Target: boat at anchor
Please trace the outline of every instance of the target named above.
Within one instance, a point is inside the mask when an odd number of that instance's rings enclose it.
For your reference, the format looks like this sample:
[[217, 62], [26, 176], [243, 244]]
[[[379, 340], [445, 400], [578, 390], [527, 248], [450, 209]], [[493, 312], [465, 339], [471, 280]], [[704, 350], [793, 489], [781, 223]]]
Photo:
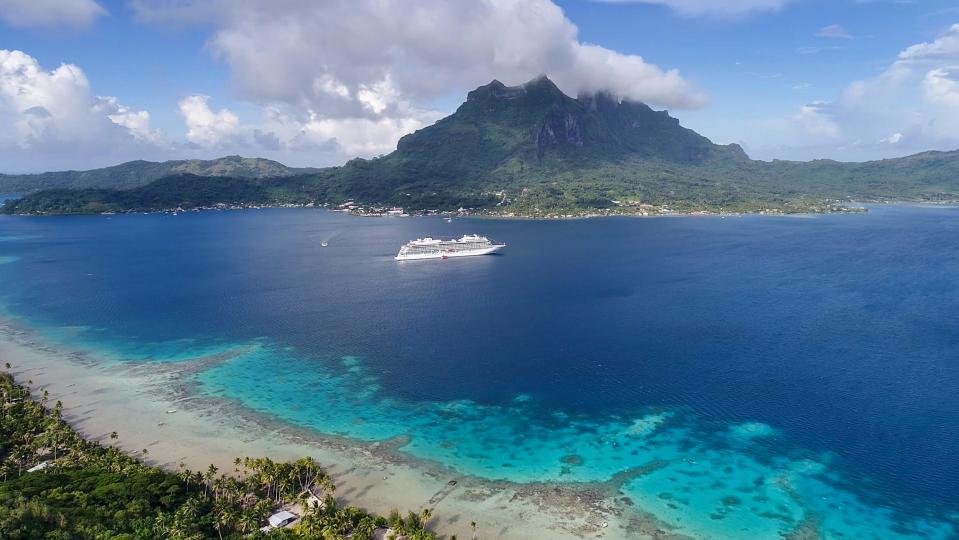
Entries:
[[395, 260], [441, 259], [490, 254], [504, 247], [505, 243], [494, 243], [484, 236], [473, 234], [454, 239], [443, 239], [428, 237], [411, 241], [400, 248]]

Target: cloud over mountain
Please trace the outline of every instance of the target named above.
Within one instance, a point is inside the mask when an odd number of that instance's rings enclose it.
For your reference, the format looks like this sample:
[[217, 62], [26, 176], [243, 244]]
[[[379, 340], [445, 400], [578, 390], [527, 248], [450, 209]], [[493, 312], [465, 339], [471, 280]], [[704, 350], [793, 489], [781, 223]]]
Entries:
[[[268, 3], [252, 0], [189, 0], [173, 3], [160, 0], [137, 0], [133, 5], [139, 20], [160, 24], [204, 24], [214, 28], [206, 47], [229, 65], [237, 96], [260, 106], [262, 119], [245, 133], [250, 142], [290, 150], [312, 148], [334, 149], [345, 157], [374, 155], [391, 151], [400, 136], [431, 123], [448, 111], [433, 110], [435, 100], [462, 92], [496, 78], [509, 82], [521, 82], [546, 72], [568, 94], [606, 90], [627, 98], [673, 108], [699, 108], [707, 99], [675, 70], [665, 70], [638, 57], [579, 41], [577, 27], [550, 0], [424, 0], [416, 2], [380, 2], [372, 0], [335, 0], [320, 3], [309, 0], [284, 0]], [[215, 134], [188, 119], [201, 117], [225, 123], [206, 114], [199, 102], [187, 102], [193, 114], [188, 114], [180, 104], [193, 143], [214, 147]]]
[[133, 4], [141, 20], [160, 22], [203, 22], [216, 28], [208, 44], [211, 50], [230, 65], [238, 89], [245, 97], [264, 102], [282, 102], [331, 117], [393, 116], [402, 102], [415, 102], [477, 86], [495, 78], [519, 83], [546, 72], [568, 93], [604, 89], [629, 98], [674, 108], [698, 107], [705, 101], [677, 71], [660, 69], [637, 55], [628, 55], [577, 40], [577, 28], [550, 0], [424, 0], [416, 2], [380, 2], [372, 0], [334, 0], [320, 3], [309, 0], [284, 0], [268, 3], [252, 0], [167, 2], [156, 0], [139, 0]]

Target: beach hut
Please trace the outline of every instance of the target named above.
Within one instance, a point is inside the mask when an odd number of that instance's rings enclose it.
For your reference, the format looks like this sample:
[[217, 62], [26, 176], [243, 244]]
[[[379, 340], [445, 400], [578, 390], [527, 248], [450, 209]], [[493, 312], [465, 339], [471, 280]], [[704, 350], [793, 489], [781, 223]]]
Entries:
[[283, 510], [272, 515], [268, 519], [270, 526], [274, 528], [281, 528], [291, 523], [296, 520], [298, 516], [291, 512]]
[[43, 462], [35, 466], [28, 469], [27, 473], [40, 471], [46, 468], [51, 464], [48, 460], [47, 462]]

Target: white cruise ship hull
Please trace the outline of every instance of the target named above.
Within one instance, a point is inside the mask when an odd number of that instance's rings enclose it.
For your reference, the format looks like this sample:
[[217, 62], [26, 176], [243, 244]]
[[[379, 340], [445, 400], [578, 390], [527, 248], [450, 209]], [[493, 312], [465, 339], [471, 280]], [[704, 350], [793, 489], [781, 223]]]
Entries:
[[443, 259], [457, 257], [477, 256], [482, 255], [488, 255], [505, 246], [503, 245], [492, 245], [486, 248], [480, 249], [449, 251], [441, 251], [425, 253], [403, 254], [395, 256], [395, 260], [411, 260], [434, 259]]

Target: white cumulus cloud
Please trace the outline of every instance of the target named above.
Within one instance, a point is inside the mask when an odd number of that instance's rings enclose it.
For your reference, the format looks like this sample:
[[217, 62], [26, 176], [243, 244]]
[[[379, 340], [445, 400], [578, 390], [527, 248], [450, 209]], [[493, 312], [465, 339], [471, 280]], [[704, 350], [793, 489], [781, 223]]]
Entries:
[[334, 144], [337, 151], [345, 155], [374, 156], [388, 153], [395, 149], [397, 140], [404, 135], [423, 127], [425, 123], [419, 119], [410, 117], [402, 118], [384, 118], [376, 119], [358, 118], [336, 119], [315, 117], [304, 123], [294, 123], [293, 127], [297, 130], [297, 137], [290, 139], [291, 146], [304, 145], [308, 148]]
[[134, 110], [122, 104], [114, 97], [95, 96], [83, 71], [77, 65], [63, 64], [52, 70], [43, 69], [35, 58], [21, 51], [0, 49], [0, 125], [5, 126], [0, 132], [0, 157], [7, 167], [14, 169], [27, 169], [42, 163], [44, 167], [55, 167], [59, 162], [72, 167], [79, 162], [90, 163], [91, 156], [100, 156], [106, 159], [118, 155], [130, 155], [160, 148], [166, 144], [161, 133], [151, 128], [149, 114], [145, 111]]
[[331, 117], [390, 116], [399, 102], [421, 103], [433, 97], [464, 91], [496, 78], [508, 83], [522, 82], [546, 73], [565, 91], [572, 94], [601, 87], [624, 97], [675, 108], [699, 107], [706, 100], [677, 71], [660, 68], [637, 55], [629, 55], [579, 41], [577, 27], [550, 0], [420, 0], [416, 2], [384, 2], [376, 0], [282, 0], [266, 3], [255, 0], [184, 0], [174, 4], [161, 0], [138, 0], [133, 4], [141, 20], [164, 22], [198, 21], [216, 28], [208, 47], [230, 65], [237, 87], [245, 97], [262, 102], [294, 104]]
[[929, 62], [947, 61], [954, 62], [959, 54], [959, 24], [955, 24], [943, 35], [931, 42], [925, 42], [913, 45], [900, 52], [896, 63], [893, 67], [918, 64]]
[[150, 124], [150, 112], [134, 110], [120, 103], [116, 97], [110, 96], [97, 96], [93, 110], [96, 115], [103, 114], [114, 123], [127, 129], [135, 139], [160, 145], [166, 144], [165, 135], [159, 130], [152, 128]]
[[495, 78], [514, 85], [547, 73], [568, 95], [605, 90], [626, 98], [674, 108], [696, 108], [707, 101], [677, 70], [663, 69], [636, 55], [625, 54], [579, 40], [577, 28], [551, 0], [419, 0], [415, 2], [385, 2], [378, 0], [278, 0], [270, 3], [254, 0], [134, 0], [132, 5], [139, 20], [156, 24], [201, 24], [212, 29], [206, 48], [229, 66], [237, 96], [259, 108], [261, 117], [240, 119], [231, 110], [212, 110], [206, 97], [192, 95], [179, 103], [186, 124], [188, 141], [199, 148], [237, 149], [268, 154], [278, 159], [317, 165], [335, 163], [357, 156], [370, 157], [392, 151], [401, 136], [428, 125], [450, 112], [436, 110], [435, 101], [463, 98], [466, 92]]
[[94, 0], [0, 0], [0, 20], [9, 25], [19, 27], [57, 27], [86, 28], [93, 24], [95, 19], [106, 14], [106, 10]]
[[803, 130], [804, 135], [818, 140], [829, 139], [829, 140], [836, 139], [840, 134], [840, 129], [829, 110], [829, 104], [822, 102], [815, 102], [802, 106], [798, 112], [792, 116], [792, 120]]
[[897, 132], [887, 137], [881, 139], [880, 142], [891, 145], [896, 145], [903, 141], [904, 135]]
[[187, 128], [186, 137], [188, 141], [200, 147], [207, 148], [221, 148], [243, 142], [249, 129], [241, 125], [239, 117], [233, 112], [228, 109], [212, 110], [209, 105], [209, 96], [201, 95], [191, 95], [179, 101], [178, 106]]
[[951, 70], [939, 68], [927, 72], [922, 82], [922, 87], [924, 95], [927, 101], [933, 104], [942, 106], [959, 113], [959, 81], [957, 81], [957, 75], [959, 75], [959, 67], [956, 67]]
[[[245, 124], [237, 114], [225, 107], [215, 111], [210, 105], [210, 96], [192, 95], [184, 98], [178, 104], [187, 130], [186, 139], [196, 149], [215, 150], [221, 152], [265, 152], [274, 157], [281, 157], [285, 154], [296, 159], [292, 154], [305, 153], [313, 157], [313, 161], [306, 160], [306, 164], [315, 165], [325, 157], [340, 159], [359, 156], [370, 157], [387, 153], [395, 149], [397, 140], [404, 135], [430, 124], [441, 117], [440, 113], [405, 109], [395, 117], [325, 117], [309, 111], [304, 115], [298, 114], [296, 109], [283, 104], [277, 104], [263, 107], [259, 118]], [[382, 101], [376, 90], [370, 89], [371, 95], [366, 97], [372, 109], [380, 108]]]
[[795, 158], [828, 157], [840, 159], [877, 159], [932, 149], [947, 150], [959, 148], [959, 23], [948, 28], [937, 39], [907, 46], [875, 77], [851, 82], [830, 102], [804, 106], [786, 122], [772, 122], [756, 133], [766, 141], [780, 146], [763, 148], [763, 143], [750, 144], [763, 157], [775, 156]]

